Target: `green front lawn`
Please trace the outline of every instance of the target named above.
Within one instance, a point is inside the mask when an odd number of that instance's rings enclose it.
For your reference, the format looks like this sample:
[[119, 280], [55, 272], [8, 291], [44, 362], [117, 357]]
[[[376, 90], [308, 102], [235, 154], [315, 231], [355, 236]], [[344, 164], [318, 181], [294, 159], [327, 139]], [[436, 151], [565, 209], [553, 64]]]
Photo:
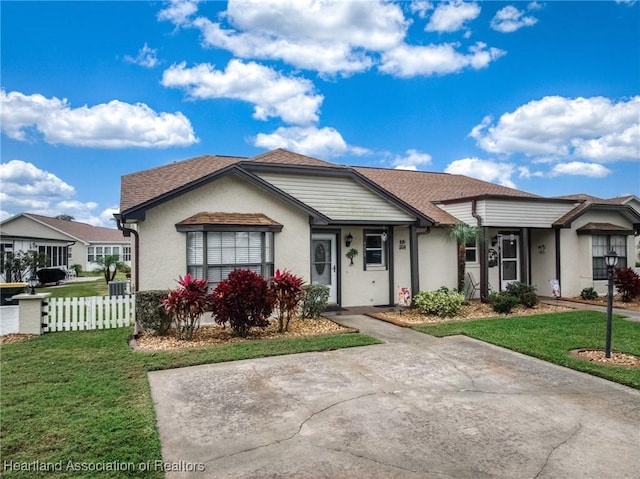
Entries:
[[[458, 334], [462, 334], [560, 365], [585, 372], [640, 389], [640, 369], [634, 369], [601, 365], [580, 360], [571, 356], [569, 352], [576, 349], [604, 349], [606, 329], [606, 314], [592, 311], [574, 311], [565, 313], [460, 322], [454, 322], [420, 326], [414, 328], [421, 332], [439, 337]], [[612, 350], [640, 356], [640, 323], [627, 321], [614, 315], [612, 330]]]
[[[131, 351], [127, 342], [131, 332], [129, 328], [99, 331], [52, 333], [19, 343], [0, 346], [0, 425], [0, 455], [3, 463], [1, 477], [50, 477], [52, 472], [38, 471], [34, 467], [61, 467], [62, 471], [54, 477], [164, 477], [160, 471], [139, 471], [138, 464], [161, 460], [159, 439], [147, 375], [147, 371], [244, 359], [375, 344], [380, 341], [361, 334], [347, 334], [299, 339], [267, 340], [189, 350], [145, 353]], [[95, 467], [106, 468], [129, 463], [134, 464], [136, 470], [127, 472], [96, 472]], [[24, 472], [9, 471], [8, 463], [32, 469]]]

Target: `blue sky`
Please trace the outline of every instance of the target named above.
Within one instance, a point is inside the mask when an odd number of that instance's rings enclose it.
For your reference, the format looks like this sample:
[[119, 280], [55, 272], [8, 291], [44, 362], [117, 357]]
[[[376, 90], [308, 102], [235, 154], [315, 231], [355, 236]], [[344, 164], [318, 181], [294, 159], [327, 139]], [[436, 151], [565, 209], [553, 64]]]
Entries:
[[289, 0], [245, 2], [144, 1], [126, 2], [1, 2], [1, 163], [0, 220], [23, 211], [48, 215], [68, 214], [91, 224], [113, 226], [112, 214], [118, 211], [121, 175], [205, 154], [252, 156], [279, 146], [337, 163], [460, 173], [545, 196], [585, 193], [601, 197], [640, 194], [640, 2], [412, 2]]

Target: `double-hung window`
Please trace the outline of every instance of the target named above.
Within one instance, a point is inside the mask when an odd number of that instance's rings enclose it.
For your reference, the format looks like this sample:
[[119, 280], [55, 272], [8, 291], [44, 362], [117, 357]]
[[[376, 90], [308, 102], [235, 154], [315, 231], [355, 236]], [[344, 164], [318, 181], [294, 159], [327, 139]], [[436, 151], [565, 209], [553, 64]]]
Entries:
[[627, 267], [627, 260], [626, 235], [593, 234], [592, 239], [592, 248], [593, 280], [603, 280], [607, 279], [607, 268], [605, 260], [605, 256], [608, 251], [615, 251], [618, 256], [618, 262], [616, 268], [621, 269]]
[[473, 238], [466, 241], [465, 246], [465, 261], [468, 263], [477, 263], [477, 239]]
[[226, 279], [229, 273], [235, 269], [248, 269], [266, 278], [274, 275], [273, 232], [264, 231], [195, 231], [187, 233], [187, 272], [198, 279], [207, 279], [210, 289], [215, 288], [218, 283]]
[[387, 269], [387, 233], [381, 230], [364, 230], [364, 242], [365, 260], [364, 265], [366, 270]]

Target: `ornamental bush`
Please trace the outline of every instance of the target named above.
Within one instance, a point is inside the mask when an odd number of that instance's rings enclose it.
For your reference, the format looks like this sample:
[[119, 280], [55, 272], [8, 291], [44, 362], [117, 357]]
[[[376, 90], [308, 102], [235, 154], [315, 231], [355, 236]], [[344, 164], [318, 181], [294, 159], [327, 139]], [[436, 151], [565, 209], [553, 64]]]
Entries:
[[535, 286], [530, 285], [516, 281], [508, 284], [505, 289], [505, 292], [510, 295], [514, 296], [518, 299], [518, 303], [528, 308], [532, 308], [539, 304], [539, 300], [537, 296]]
[[623, 302], [629, 302], [640, 295], [640, 276], [630, 268], [623, 268], [616, 271], [614, 282], [616, 289], [621, 296]]
[[167, 297], [167, 291], [161, 290], [150, 290], [146, 291], [138, 291], [135, 296], [135, 302], [136, 320], [143, 331], [154, 335], [161, 336], [166, 335], [170, 329], [172, 320], [172, 316], [167, 312], [162, 303], [162, 300]]
[[212, 315], [217, 323], [223, 325], [228, 323], [236, 336], [247, 337], [251, 328], [256, 327], [264, 328], [269, 325], [268, 318], [273, 309], [274, 302], [273, 295], [270, 291], [266, 281], [259, 274], [247, 269], [236, 269], [230, 273], [226, 280], [219, 283], [211, 296]]
[[310, 284], [303, 287], [304, 294], [303, 296], [301, 312], [303, 318], [318, 318], [323, 313], [327, 306], [330, 291], [328, 286], [319, 284]]
[[593, 300], [597, 299], [599, 295], [598, 294], [596, 290], [592, 287], [587, 287], [582, 290], [580, 294], [580, 298], [584, 300]]
[[191, 340], [194, 336], [194, 332], [198, 329], [200, 318], [206, 311], [208, 307], [208, 299], [207, 295], [208, 287], [208, 282], [204, 279], [195, 279], [189, 273], [184, 277], [179, 277], [177, 290], [169, 290], [166, 298], [162, 299], [162, 303], [169, 314], [173, 317], [175, 324], [176, 335], [178, 339]]
[[454, 317], [460, 310], [465, 301], [464, 295], [454, 291], [450, 291], [446, 288], [442, 288], [437, 291], [421, 291], [416, 294], [413, 299], [413, 303], [418, 310], [423, 314], [435, 315], [441, 317]]
[[490, 293], [489, 300], [494, 311], [501, 314], [510, 314], [513, 308], [520, 303], [520, 299], [516, 296], [505, 291], [498, 293]]
[[291, 318], [295, 313], [303, 296], [303, 288], [304, 280], [301, 278], [285, 270], [281, 271], [278, 269], [273, 277], [271, 278], [270, 291], [273, 296], [279, 324], [279, 332], [282, 333], [288, 331], [288, 326]]

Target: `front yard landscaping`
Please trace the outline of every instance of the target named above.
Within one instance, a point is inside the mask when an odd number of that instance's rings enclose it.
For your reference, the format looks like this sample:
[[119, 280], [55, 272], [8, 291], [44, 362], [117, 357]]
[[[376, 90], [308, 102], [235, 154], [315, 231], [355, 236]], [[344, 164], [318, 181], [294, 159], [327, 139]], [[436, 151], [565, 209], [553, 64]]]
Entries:
[[[164, 473], [155, 467], [155, 461], [161, 461], [159, 436], [147, 376], [148, 371], [227, 361], [376, 344], [376, 339], [358, 333], [311, 337], [249, 341], [205, 348], [185, 349], [148, 353], [133, 351], [127, 342], [133, 331], [129, 328], [98, 331], [51, 333], [24, 341], [0, 346], [1, 436], [0, 452], [3, 462], [2, 477], [50, 477], [52, 473], [43, 468], [61, 466], [55, 477], [164, 477]], [[30, 470], [18, 471], [19, 466], [30, 466]], [[110, 469], [127, 467], [127, 471]], [[7, 463], [18, 465], [7, 469]]]
[[[479, 321], [445, 322], [415, 326], [418, 331], [439, 337], [460, 334], [465, 335], [563, 366], [584, 372], [640, 389], [640, 368], [628, 367], [628, 363], [623, 361], [621, 365], [611, 365], [576, 357], [572, 352], [578, 350], [595, 350], [604, 349], [606, 314], [592, 311], [571, 311], [554, 314], [546, 314], [527, 316], [510, 316]], [[640, 323], [623, 320], [617, 316], [613, 316], [612, 350], [640, 358]]]

